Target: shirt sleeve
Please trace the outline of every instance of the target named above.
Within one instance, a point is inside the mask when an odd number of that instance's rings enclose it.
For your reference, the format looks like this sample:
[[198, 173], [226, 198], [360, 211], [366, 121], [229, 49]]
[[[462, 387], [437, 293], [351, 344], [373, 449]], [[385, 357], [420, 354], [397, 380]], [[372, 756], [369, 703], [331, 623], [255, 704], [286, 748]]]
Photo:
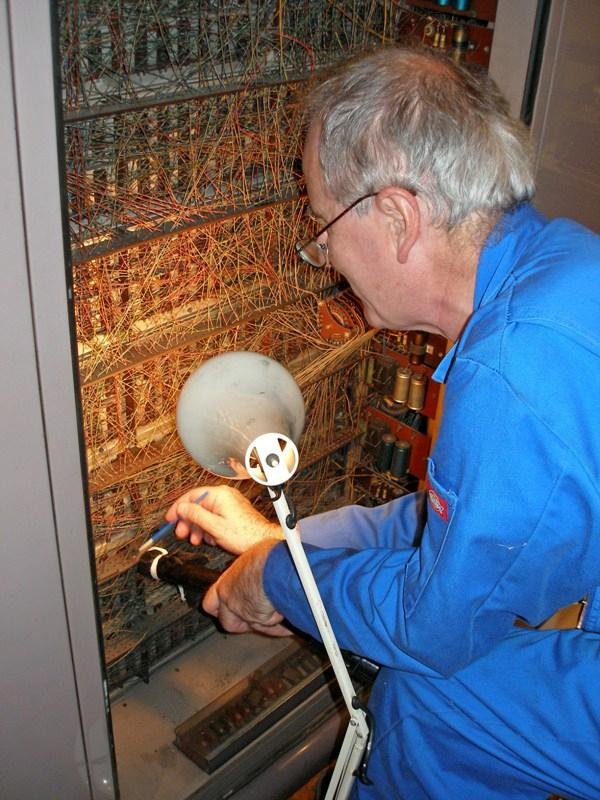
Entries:
[[[308, 557], [340, 645], [390, 667], [424, 670], [448, 676], [486, 652], [511, 629], [517, 616], [536, 625], [561, 606], [578, 599], [599, 582], [600, 538], [597, 489], [583, 469], [578, 455], [506, 373], [465, 357], [454, 364], [446, 391], [443, 423], [428, 469], [427, 518], [419, 548], [412, 547], [401, 522], [394, 534], [394, 508], [338, 511], [333, 517], [341, 540], [362, 541], [384, 520], [388, 531], [369, 548], [308, 549]], [[265, 568], [265, 588], [274, 605], [296, 626], [315, 635], [315, 627], [285, 547], [275, 547]], [[318, 518], [301, 522], [301, 530], [319, 528]], [[356, 538], [355, 525], [363, 532]]]
[[343, 547], [353, 549], [371, 548], [375, 547], [406, 548], [414, 546], [421, 535], [425, 517], [425, 492], [415, 492], [374, 508], [367, 508], [354, 505], [312, 516], [303, 520], [301, 524], [301, 537], [303, 542], [325, 548]]

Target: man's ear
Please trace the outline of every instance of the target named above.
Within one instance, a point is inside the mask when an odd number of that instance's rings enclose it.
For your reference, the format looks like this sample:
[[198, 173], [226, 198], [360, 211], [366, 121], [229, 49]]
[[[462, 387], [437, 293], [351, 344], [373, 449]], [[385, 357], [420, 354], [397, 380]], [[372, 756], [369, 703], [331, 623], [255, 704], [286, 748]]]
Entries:
[[409, 191], [403, 188], [391, 186], [383, 189], [377, 194], [375, 200], [378, 210], [389, 218], [392, 228], [396, 251], [396, 257], [400, 263], [406, 263], [411, 251], [419, 236], [421, 224], [420, 208], [416, 196]]

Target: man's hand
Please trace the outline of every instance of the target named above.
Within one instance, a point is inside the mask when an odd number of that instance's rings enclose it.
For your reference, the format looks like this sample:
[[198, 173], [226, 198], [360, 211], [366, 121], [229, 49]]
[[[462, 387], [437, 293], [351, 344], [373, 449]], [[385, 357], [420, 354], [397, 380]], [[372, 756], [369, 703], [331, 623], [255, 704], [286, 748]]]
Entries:
[[224, 629], [232, 633], [240, 633], [255, 631], [274, 636], [282, 636], [291, 635], [291, 631], [281, 624], [283, 617], [277, 612], [264, 592], [262, 579], [264, 566], [272, 548], [278, 543], [279, 539], [267, 539], [252, 547], [237, 558], [232, 564], [208, 590], [203, 600], [202, 606], [205, 611], [218, 619]]
[[[236, 556], [265, 539], [284, 539], [279, 523], [270, 522], [252, 506], [251, 502], [235, 488], [225, 485], [220, 486], [198, 487], [187, 492], [170, 507], [166, 514], [166, 519], [171, 522], [179, 519], [175, 531], [177, 537], [181, 539], [189, 538], [191, 544], [198, 545], [204, 542], [210, 545], [217, 545]], [[205, 490], [209, 493], [199, 504], [193, 503]]]

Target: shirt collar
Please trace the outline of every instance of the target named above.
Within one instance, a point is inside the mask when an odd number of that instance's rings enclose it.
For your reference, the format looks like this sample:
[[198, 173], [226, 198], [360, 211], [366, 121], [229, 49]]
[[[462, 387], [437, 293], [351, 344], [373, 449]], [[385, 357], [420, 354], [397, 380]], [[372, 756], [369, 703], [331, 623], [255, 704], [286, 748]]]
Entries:
[[[478, 263], [473, 304], [473, 311], [475, 311], [495, 298], [510, 275], [514, 266], [516, 257], [532, 232], [545, 224], [545, 218], [529, 204], [522, 204], [502, 216], [490, 233], [482, 249]], [[445, 382], [456, 353], [458, 340], [443, 358], [432, 375], [433, 380], [441, 383]]]

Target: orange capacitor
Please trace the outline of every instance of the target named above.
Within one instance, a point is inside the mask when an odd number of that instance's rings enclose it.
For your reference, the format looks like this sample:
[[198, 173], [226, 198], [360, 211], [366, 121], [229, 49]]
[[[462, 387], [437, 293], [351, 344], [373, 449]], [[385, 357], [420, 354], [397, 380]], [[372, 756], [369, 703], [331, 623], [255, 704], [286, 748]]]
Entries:
[[467, 28], [463, 26], [458, 26], [453, 30], [452, 43], [452, 52], [451, 54], [454, 61], [459, 62], [467, 51], [469, 45]]
[[420, 411], [424, 408], [425, 400], [427, 379], [425, 374], [414, 373], [410, 378], [409, 395], [408, 393], [407, 407], [412, 410], [416, 411]]
[[411, 379], [412, 374], [410, 369], [406, 367], [400, 367], [396, 370], [394, 387], [392, 396], [395, 403], [399, 404], [406, 405], [409, 395]]

